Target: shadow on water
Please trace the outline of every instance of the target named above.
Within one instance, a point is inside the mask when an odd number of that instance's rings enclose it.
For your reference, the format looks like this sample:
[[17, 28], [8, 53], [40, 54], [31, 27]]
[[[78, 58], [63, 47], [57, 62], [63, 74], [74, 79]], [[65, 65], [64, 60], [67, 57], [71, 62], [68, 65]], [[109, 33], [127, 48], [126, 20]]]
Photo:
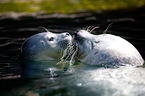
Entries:
[[[41, 64], [42, 70], [38, 72], [37, 78], [20, 78], [22, 71], [20, 53], [21, 55], [21, 46], [24, 41], [30, 36], [45, 31], [37, 27], [41, 26], [45, 27], [50, 31], [58, 33], [59, 32], [70, 32], [72, 35], [77, 29], [82, 28], [89, 26], [99, 26], [100, 28], [93, 31], [93, 34], [100, 34], [106, 29], [109, 24], [113, 22], [113, 24], [107, 32], [116, 35], [120, 36], [126, 39], [134, 45], [145, 59], [145, 52], [144, 48], [145, 44], [145, 37], [144, 33], [145, 29], [144, 25], [145, 23], [145, 13], [144, 8], [140, 8], [142, 9], [130, 10], [131, 11], [123, 10], [113, 11], [101, 13], [83, 13], [67, 15], [66, 14], [58, 15], [60, 14], [45, 15], [33, 17], [22, 17], [17, 19], [13, 19], [9, 18], [0, 20], [0, 80], [0, 94], [3, 94], [3, 96], [17, 96], [15, 95], [30, 96], [32, 95], [37, 96], [51, 96], [55, 95], [62, 96], [95, 96], [99, 95], [100, 96], [107, 96], [111, 95], [118, 96], [136, 96], [145, 94], [145, 84], [144, 80], [145, 80], [144, 74], [145, 72], [143, 67], [135, 68], [131, 67], [125, 68], [107, 68], [99, 67], [84, 65], [78, 65], [80, 66], [75, 65], [71, 70], [66, 72], [57, 66], [53, 65], [57, 63], [55, 61], [50, 63], [31, 62], [30, 65], [37, 64]], [[35, 71], [31, 73], [36, 73]], [[27, 75], [27, 73], [24, 74]]]

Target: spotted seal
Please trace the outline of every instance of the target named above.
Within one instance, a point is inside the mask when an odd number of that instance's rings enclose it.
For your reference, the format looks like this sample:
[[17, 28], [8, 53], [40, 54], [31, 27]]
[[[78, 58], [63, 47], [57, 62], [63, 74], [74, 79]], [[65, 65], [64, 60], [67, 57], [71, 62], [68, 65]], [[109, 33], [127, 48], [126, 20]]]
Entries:
[[86, 30], [79, 30], [74, 36], [74, 38], [73, 43], [78, 45], [78, 50], [77, 57], [81, 62], [93, 65], [116, 65], [114, 66], [123, 65], [128, 65], [126, 64], [133, 65], [141, 65], [145, 62], [144, 61], [142, 57], [136, 48], [130, 43], [126, 40], [118, 36], [117, 36], [110, 34], [106, 34], [94, 35], [90, 33]]
[[27, 39], [26, 40], [22, 46], [22, 57], [25, 59], [37, 61], [42, 60], [50, 60], [59, 59], [62, 54], [62, 53], [67, 47], [71, 42], [72, 38], [72, 37], [68, 32], [62, 33], [53, 33], [48, 31], [48, 32], [39, 33], [32, 36]]

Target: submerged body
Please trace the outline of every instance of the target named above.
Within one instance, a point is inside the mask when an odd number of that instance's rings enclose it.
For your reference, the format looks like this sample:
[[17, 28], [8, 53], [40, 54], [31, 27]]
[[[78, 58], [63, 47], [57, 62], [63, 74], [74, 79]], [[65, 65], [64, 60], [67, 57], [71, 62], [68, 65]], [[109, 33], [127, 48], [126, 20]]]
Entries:
[[80, 31], [76, 33], [74, 40], [75, 41], [73, 42], [77, 44], [79, 49], [78, 52], [77, 56], [81, 62], [93, 65], [111, 65], [115, 66], [124, 65], [130, 64], [128, 65], [141, 65], [145, 62], [144, 61], [140, 54], [134, 46], [130, 43], [124, 39], [118, 36], [113, 35], [109, 34], [94, 35], [89, 33], [88, 31], [84, 30], [80, 30]]

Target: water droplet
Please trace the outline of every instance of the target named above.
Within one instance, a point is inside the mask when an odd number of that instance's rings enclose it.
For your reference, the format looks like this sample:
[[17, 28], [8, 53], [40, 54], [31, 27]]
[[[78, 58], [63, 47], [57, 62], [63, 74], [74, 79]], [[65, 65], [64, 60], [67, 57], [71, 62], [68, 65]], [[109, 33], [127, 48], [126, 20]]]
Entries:
[[82, 83], [77, 83], [77, 86], [82, 86]]

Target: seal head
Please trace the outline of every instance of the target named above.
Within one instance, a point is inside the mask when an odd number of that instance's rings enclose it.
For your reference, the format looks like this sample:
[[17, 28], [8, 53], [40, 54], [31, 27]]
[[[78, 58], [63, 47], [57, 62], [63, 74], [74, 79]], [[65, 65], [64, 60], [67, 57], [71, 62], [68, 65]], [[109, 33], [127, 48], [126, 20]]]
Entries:
[[42, 32], [44, 33], [40, 33], [32, 36], [27, 39], [22, 46], [22, 55], [24, 58], [25, 59], [33, 60], [37, 61], [40, 60], [50, 60], [59, 59], [62, 54], [63, 50], [65, 50], [70, 43], [71, 45], [71, 42], [72, 38], [70, 34], [66, 32], [67, 33], [60, 33], [58, 34], [50, 32]]

